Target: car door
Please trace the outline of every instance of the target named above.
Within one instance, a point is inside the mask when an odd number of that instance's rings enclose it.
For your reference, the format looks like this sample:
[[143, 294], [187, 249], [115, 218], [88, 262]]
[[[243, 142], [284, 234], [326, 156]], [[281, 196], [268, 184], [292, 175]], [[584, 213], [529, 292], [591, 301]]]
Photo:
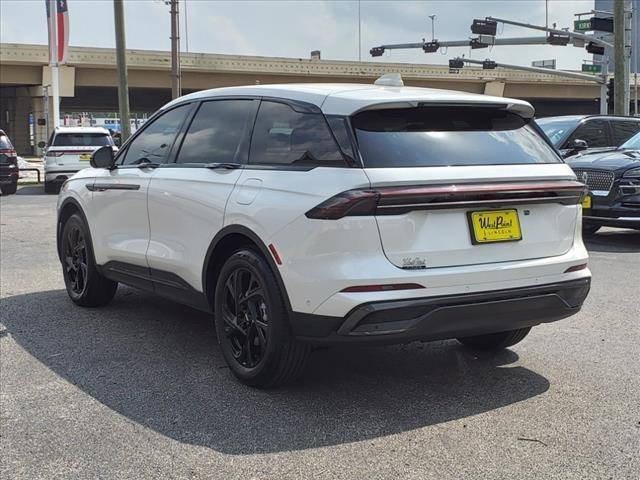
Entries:
[[155, 284], [156, 290], [168, 296], [179, 296], [182, 301], [187, 301], [186, 294], [202, 291], [202, 276], [203, 262], [210, 244], [217, 232], [222, 228], [227, 200], [240, 175], [242, 164], [246, 163], [250, 133], [259, 100], [248, 98], [204, 100], [198, 107], [184, 134], [179, 140], [179, 147], [171, 162], [158, 168], [151, 179], [148, 197], [150, 236], [147, 258]]
[[568, 138], [563, 145], [563, 149], [570, 149], [574, 140], [578, 139], [586, 141], [589, 148], [601, 148], [613, 146], [612, 139], [610, 138], [609, 125], [607, 120], [602, 118], [591, 118], [583, 121]]
[[149, 241], [149, 223], [147, 205], [147, 193], [150, 180], [156, 168], [167, 161], [176, 138], [193, 105], [183, 105], [163, 113], [147, 124], [121, 151], [116, 160], [116, 168], [99, 170], [91, 189], [93, 191], [88, 218], [92, 219], [91, 231], [97, 263], [119, 273], [123, 272], [138, 278], [148, 277], [148, 267], [146, 259], [146, 253]]

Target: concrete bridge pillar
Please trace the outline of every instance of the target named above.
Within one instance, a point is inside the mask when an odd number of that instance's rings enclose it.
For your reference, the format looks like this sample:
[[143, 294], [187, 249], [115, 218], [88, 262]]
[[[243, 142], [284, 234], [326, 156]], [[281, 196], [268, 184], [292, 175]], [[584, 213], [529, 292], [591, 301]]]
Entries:
[[32, 155], [33, 153], [31, 136], [29, 122], [29, 114], [31, 110], [31, 97], [28, 87], [3, 87], [0, 91], [0, 128], [6, 132], [11, 140], [19, 155]]

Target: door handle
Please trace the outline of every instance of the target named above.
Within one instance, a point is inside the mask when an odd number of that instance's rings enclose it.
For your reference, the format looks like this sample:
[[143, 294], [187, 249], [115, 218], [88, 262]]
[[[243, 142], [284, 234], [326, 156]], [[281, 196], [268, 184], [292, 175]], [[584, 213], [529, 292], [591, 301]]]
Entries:
[[108, 183], [96, 183], [94, 184], [87, 184], [86, 187], [89, 190], [93, 192], [102, 192], [108, 190], [139, 190], [141, 185], [135, 184], [130, 184]]

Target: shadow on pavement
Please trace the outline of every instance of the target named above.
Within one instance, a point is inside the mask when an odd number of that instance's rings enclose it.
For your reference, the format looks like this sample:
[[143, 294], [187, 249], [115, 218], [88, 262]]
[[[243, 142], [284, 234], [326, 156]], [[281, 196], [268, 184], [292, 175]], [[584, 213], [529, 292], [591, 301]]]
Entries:
[[50, 194], [45, 194], [43, 184], [38, 184], [36, 185], [31, 185], [19, 186], [18, 191], [17, 189], [16, 195], [47, 195], [53, 197], [55, 196]]
[[596, 233], [593, 235], [584, 237], [585, 243], [589, 251], [599, 252], [640, 253], [640, 231], [636, 230], [614, 229]]
[[480, 356], [451, 342], [379, 348], [334, 348], [316, 351], [305, 376], [299, 384], [275, 390], [262, 391], [243, 386], [233, 379], [219, 351], [210, 317], [197, 311], [122, 286], [111, 305], [101, 309], [82, 309], [71, 304], [64, 291], [60, 290], [13, 296], [0, 301], [7, 333], [23, 348], [56, 373], [119, 414], [178, 441], [208, 447], [227, 454], [247, 454], [298, 450], [372, 439], [466, 417], [503, 407], [544, 393], [549, 387], [548, 379], [521, 366], [508, 366], [518, 359], [517, 353], [508, 350], [496, 356]]

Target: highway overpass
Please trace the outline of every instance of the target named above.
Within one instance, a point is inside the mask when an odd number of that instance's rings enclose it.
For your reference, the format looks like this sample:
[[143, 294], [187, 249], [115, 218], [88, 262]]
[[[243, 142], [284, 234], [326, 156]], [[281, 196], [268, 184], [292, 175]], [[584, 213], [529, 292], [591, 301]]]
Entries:
[[[406, 85], [451, 89], [526, 99], [536, 107], [539, 116], [575, 113], [598, 113], [599, 86], [592, 82], [549, 75], [504, 69], [488, 70], [468, 67], [451, 74], [447, 66], [397, 63], [362, 62], [190, 53], [181, 53], [183, 93], [209, 88], [260, 83], [314, 82], [371, 83], [382, 74], [400, 72]], [[49, 85], [48, 51], [46, 45], [9, 44], [4, 42], [0, 47], [0, 128], [7, 131], [21, 154], [39, 153], [32, 148], [38, 141], [46, 139], [48, 127], [37, 122], [44, 117], [43, 87]], [[117, 78], [115, 49], [70, 47], [68, 66], [61, 67], [61, 112], [117, 111]], [[131, 110], [137, 112], [152, 112], [170, 99], [170, 53], [165, 51], [127, 50]], [[35, 136], [30, 138], [28, 120], [30, 113], [35, 122]]]

